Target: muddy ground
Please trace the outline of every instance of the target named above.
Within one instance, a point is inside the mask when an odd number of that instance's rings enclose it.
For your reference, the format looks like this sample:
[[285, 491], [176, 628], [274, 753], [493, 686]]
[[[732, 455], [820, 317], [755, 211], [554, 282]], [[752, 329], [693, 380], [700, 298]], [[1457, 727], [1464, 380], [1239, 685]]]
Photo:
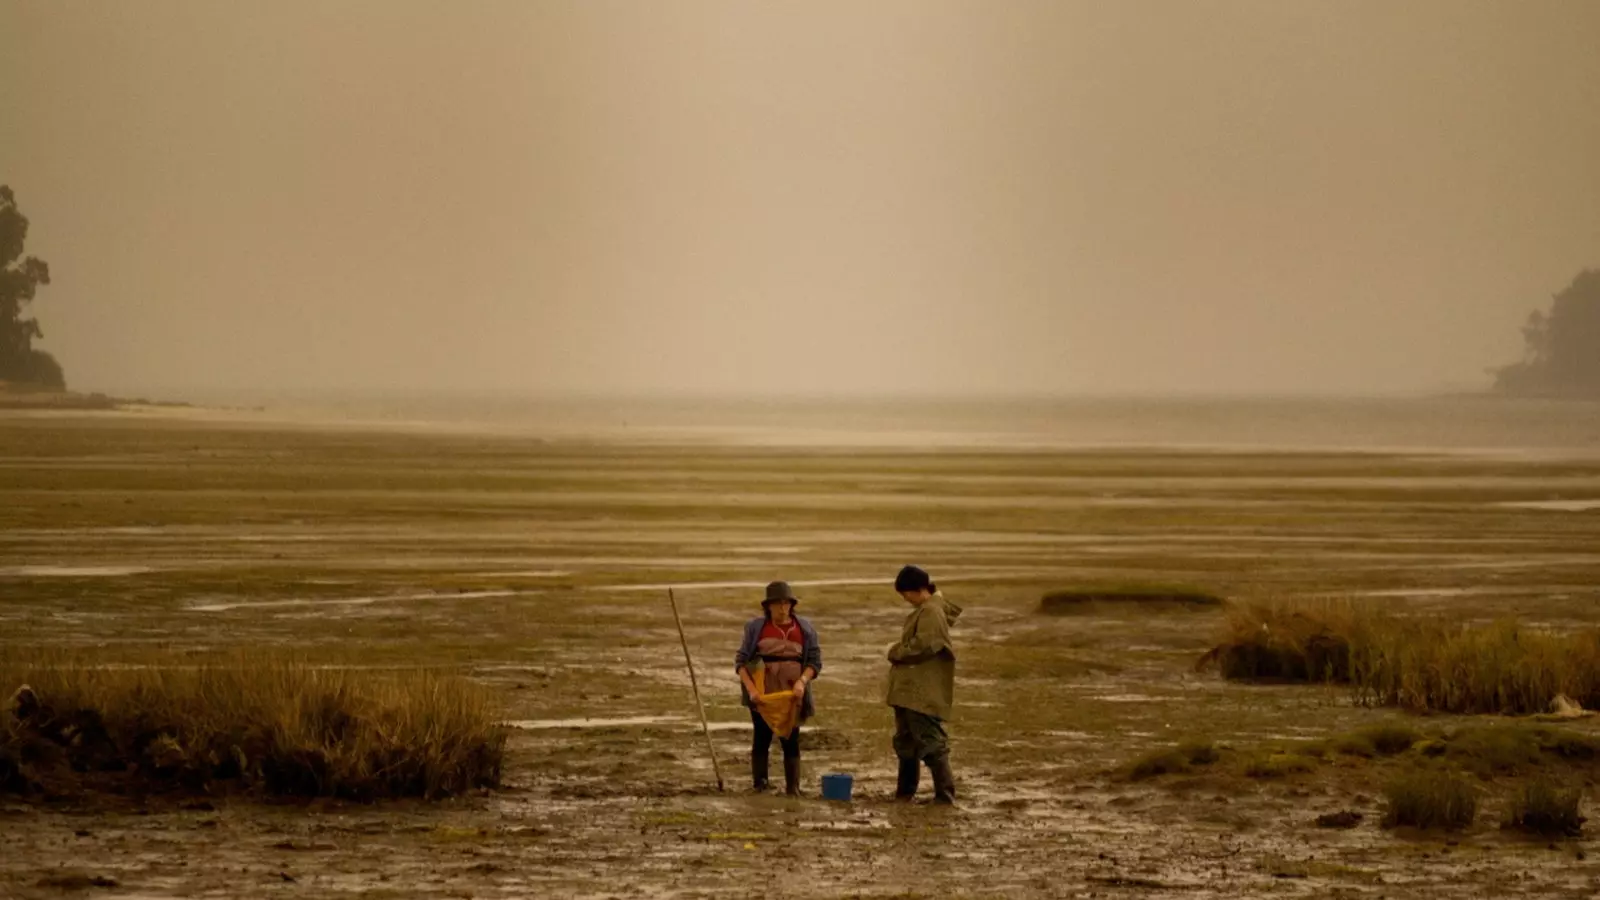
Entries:
[[[0, 896], [57, 896], [66, 889], [122, 897], [705, 896], [933, 897], [1592, 896], [1600, 889], [1600, 861], [1589, 838], [1551, 842], [1502, 834], [1495, 813], [1506, 792], [1490, 781], [1480, 823], [1462, 834], [1401, 834], [1379, 828], [1381, 773], [1350, 764], [1272, 780], [1213, 773], [1132, 783], [1120, 774], [1134, 756], [1191, 737], [1249, 749], [1405, 717], [1354, 706], [1339, 688], [1230, 685], [1192, 668], [1222, 622], [1217, 610], [1096, 607], [1084, 614], [1046, 618], [1035, 611], [1042, 592], [1075, 585], [1182, 584], [1241, 598], [1348, 596], [1483, 619], [1510, 613], [1563, 627], [1600, 620], [1600, 509], [1577, 501], [1600, 499], [1600, 461], [1358, 454], [844, 450], [673, 446], [230, 426], [112, 415], [0, 418], [0, 655], [56, 646], [98, 647], [110, 661], [272, 644], [332, 666], [457, 668], [499, 689], [514, 729], [504, 791], [434, 804], [267, 804], [240, 799], [120, 798], [38, 806], [0, 797]], [[882, 653], [905, 611], [885, 583], [908, 560], [927, 566], [963, 606], [953, 754], [961, 799], [956, 809], [894, 806]], [[761, 584], [775, 577], [794, 582], [825, 646], [817, 716], [805, 729], [806, 797], [794, 800], [748, 793], [748, 726], [730, 663], [744, 620], [757, 613]], [[676, 585], [728, 790], [716, 791], [665, 593]], [[818, 775], [854, 773], [855, 803], [818, 800]], [[1315, 816], [1347, 808], [1366, 815], [1353, 830], [1317, 829]]]

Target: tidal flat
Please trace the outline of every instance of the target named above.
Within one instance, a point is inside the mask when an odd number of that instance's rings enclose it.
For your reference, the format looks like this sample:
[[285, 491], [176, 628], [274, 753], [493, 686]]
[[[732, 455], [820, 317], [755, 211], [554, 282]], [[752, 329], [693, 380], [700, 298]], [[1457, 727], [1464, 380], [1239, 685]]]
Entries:
[[[1593, 804], [1600, 761], [1466, 769], [1482, 799], [1473, 824], [1451, 831], [1383, 827], [1385, 786], [1423, 752], [1298, 754], [1304, 745], [1401, 725], [1428, 739], [1536, 725], [1508, 716], [1421, 716], [1361, 705], [1340, 685], [1232, 683], [1194, 666], [1224, 630], [1224, 605], [1116, 603], [1130, 585], [1172, 586], [1238, 602], [1352, 597], [1403, 613], [1577, 631], [1600, 624], [1600, 459], [1417, 452], [775, 446], [269, 425], [177, 417], [78, 414], [0, 418], [0, 669], [15, 674], [56, 653], [89, 653], [108, 666], [187, 666], [240, 650], [279, 649], [314, 667], [461, 674], [493, 691], [509, 731], [502, 787], [431, 802], [268, 801], [247, 795], [97, 794], [0, 798], [0, 895], [58, 897], [62, 884], [125, 897], [750, 896], [778, 866], [818, 897], [1592, 896], [1600, 887], [1590, 834], [1537, 840], [1500, 826], [1529, 777], [1552, 776]], [[883, 655], [906, 611], [888, 583], [905, 562], [922, 564], [966, 611], [958, 623], [957, 713], [950, 723], [958, 807], [896, 806]], [[731, 658], [767, 580], [793, 583], [824, 647], [816, 717], [804, 727], [805, 794], [799, 801], [749, 792], [747, 715], [740, 705]], [[727, 788], [717, 791], [666, 593], [676, 593]], [[1136, 761], [1181, 745], [1217, 747], [1215, 760], [1133, 778]], [[1100, 599], [1068, 615], [1041, 614], [1042, 596], [1079, 589]], [[827, 771], [854, 775], [854, 803], [823, 802], [816, 782]], [[1584, 739], [1600, 738], [1594, 719], [1574, 718], [1558, 727]], [[1345, 828], [1318, 827], [1317, 817], [1346, 812]]]

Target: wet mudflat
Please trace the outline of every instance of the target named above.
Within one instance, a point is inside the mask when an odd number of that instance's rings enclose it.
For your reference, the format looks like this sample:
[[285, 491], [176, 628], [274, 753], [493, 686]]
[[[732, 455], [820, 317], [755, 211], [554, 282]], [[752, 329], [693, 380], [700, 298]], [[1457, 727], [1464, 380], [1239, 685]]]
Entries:
[[[239, 797], [89, 797], [41, 804], [0, 797], [0, 896], [59, 896], [64, 888], [116, 896], [742, 896], [765, 892], [776, 867], [812, 896], [1591, 896], [1600, 886], [1600, 862], [1588, 837], [1550, 842], [1501, 833], [1492, 778], [1479, 823], [1461, 834], [1411, 834], [1380, 829], [1382, 773], [1351, 763], [1270, 779], [1211, 772], [1134, 783], [1122, 773], [1137, 755], [1193, 737], [1244, 750], [1408, 717], [1356, 707], [1340, 688], [1235, 685], [1192, 670], [1221, 620], [1215, 609], [1097, 607], [1081, 615], [1039, 616], [1040, 595], [1058, 588], [1136, 583], [1187, 585], [1239, 599], [1338, 595], [1489, 620], [1507, 614], [1560, 627], [1596, 624], [1600, 606], [1600, 462], [1577, 460], [1299, 453], [1224, 453], [700, 447], [249, 427], [104, 416], [0, 419], [0, 655], [13, 659], [59, 647], [94, 647], [110, 664], [179, 665], [232, 646], [284, 646], [328, 667], [448, 667], [496, 687], [513, 728], [505, 790], [433, 804], [262, 803]], [[954, 810], [894, 804], [882, 654], [905, 609], [883, 583], [907, 560], [927, 566], [964, 607], [953, 751], [962, 802]], [[794, 582], [825, 644], [818, 717], [805, 727], [806, 797], [798, 801], [747, 793], [747, 724], [730, 661], [765, 580]], [[676, 585], [729, 790], [716, 792], [663, 588]], [[829, 770], [854, 774], [856, 803], [821, 802], [816, 779]], [[1318, 829], [1316, 816], [1345, 809], [1364, 813], [1354, 829]]]

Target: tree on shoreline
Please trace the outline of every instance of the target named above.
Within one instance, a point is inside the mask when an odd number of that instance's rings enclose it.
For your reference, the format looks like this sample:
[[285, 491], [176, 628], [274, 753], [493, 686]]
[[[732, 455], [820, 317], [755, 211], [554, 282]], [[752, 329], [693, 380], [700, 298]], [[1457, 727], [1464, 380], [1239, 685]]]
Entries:
[[1567, 288], [1555, 295], [1549, 312], [1535, 309], [1522, 329], [1525, 342], [1524, 359], [1495, 370], [1497, 391], [1512, 395], [1600, 398], [1600, 270], [1586, 269], [1578, 274]]
[[24, 309], [34, 298], [38, 286], [50, 284], [49, 269], [46, 262], [35, 257], [22, 257], [29, 224], [18, 208], [12, 190], [7, 185], [0, 185], [0, 381], [63, 390], [66, 382], [61, 367], [51, 355], [32, 346], [33, 340], [44, 335], [36, 319], [23, 317]]

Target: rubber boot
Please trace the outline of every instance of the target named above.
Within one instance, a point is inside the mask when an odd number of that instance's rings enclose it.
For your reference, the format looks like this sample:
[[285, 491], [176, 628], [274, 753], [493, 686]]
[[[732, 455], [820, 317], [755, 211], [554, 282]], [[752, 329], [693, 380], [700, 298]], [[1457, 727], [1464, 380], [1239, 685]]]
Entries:
[[769, 788], [769, 758], [765, 754], [758, 755], [752, 754], [752, 773], [753, 787], [756, 792], [766, 792]]
[[955, 783], [947, 754], [936, 757], [930, 758], [927, 762], [935, 789], [935, 803], [942, 804], [953, 804], [955, 799]]
[[916, 759], [899, 759], [898, 778], [895, 799], [900, 802], [909, 802], [914, 799], [920, 779], [921, 764]]
[[790, 796], [799, 796], [800, 791], [801, 763], [799, 756], [791, 757], [786, 756], [784, 760], [785, 792]]

